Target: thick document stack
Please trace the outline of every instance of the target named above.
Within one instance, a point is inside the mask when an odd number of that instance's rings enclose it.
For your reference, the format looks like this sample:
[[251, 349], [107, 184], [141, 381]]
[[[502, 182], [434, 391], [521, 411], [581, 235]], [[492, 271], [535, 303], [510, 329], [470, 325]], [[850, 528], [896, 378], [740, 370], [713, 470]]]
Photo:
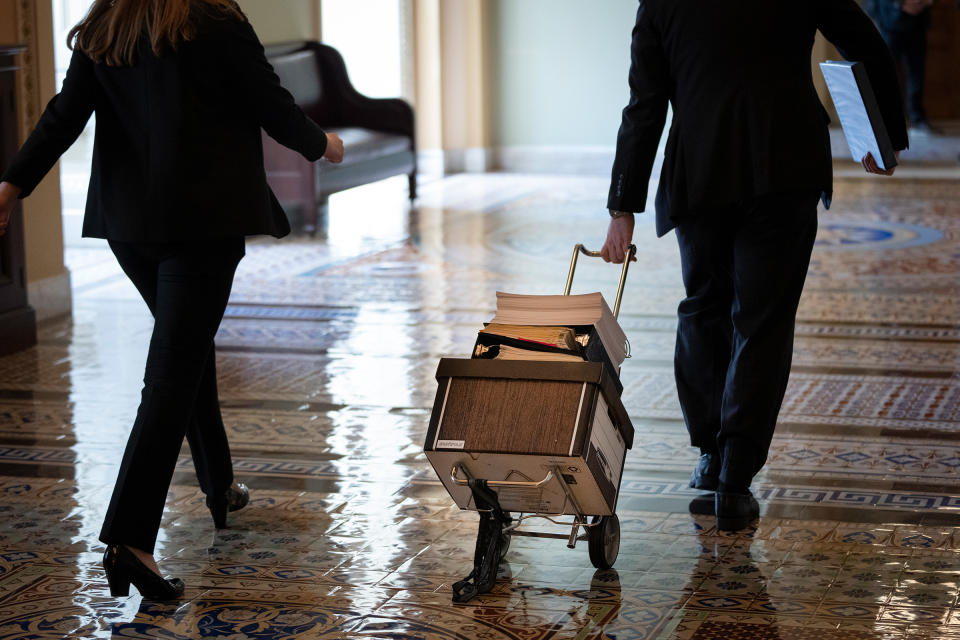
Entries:
[[489, 324], [479, 332], [473, 354], [475, 358], [506, 360], [561, 361], [573, 362], [586, 361], [603, 363], [618, 393], [623, 392], [618, 371], [626, 355], [626, 337], [600, 293], [567, 296], [561, 295], [520, 295], [497, 292], [497, 313]]
[[869, 151], [880, 168], [887, 170], [897, 165], [895, 153], [863, 63], [828, 61], [820, 64], [821, 69], [840, 119], [843, 131], [851, 152], [853, 160], [860, 162]]
[[554, 326], [509, 325], [490, 323], [479, 331], [473, 355], [477, 358], [523, 360], [564, 361], [583, 361], [582, 352], [583, 348], [573, 328]]
[[600, 293], [576, 295], [521, 295], [497, 292], [497, 311], [491, 323], [505, 325], [526, 325], [580, 327], [594, 327], [597, 337], [617, 371], [626, 356], [626, 337]]

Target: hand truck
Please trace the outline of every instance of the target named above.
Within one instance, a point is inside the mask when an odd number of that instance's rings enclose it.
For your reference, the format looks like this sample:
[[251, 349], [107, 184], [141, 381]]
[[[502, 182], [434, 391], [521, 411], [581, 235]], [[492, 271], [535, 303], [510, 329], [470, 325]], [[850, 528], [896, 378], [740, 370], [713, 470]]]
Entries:
[[[491, 480], [474, 477], [464, 460], [451, 465], [449, 480], [456, 485], [469, 488], [473, 497], [473, 502], [480, 517], [474, 556], [474, 567], [469, 575], [453, 585], [453, 603], [466, 603], [477, 595], [491, 591], [495, 583], [499, 565], [508, 551], [513, 536], [565, 539], [569, 549], [575, 548], [577, 542], [587, 542], [591, 564], [600, 570], [613, 567], [618, 555], [620, 542], [620, 525], [616, 513], [597, 515], [584, 512], [567, 481], [568, 476], [558, 465], [548, 470], [541, 480]], [[514, 517], [500, 506], [498, 490], [538, 490], [555, 482], [559, 484], [572, 508], [573, 522], [563, 522], [559, 519], [571, 513], [522, 513]], [[572, 526], [569, 534], [528, 531], [518, 529], [523, 522], [539, 518], [555, 524]], [[621, 272], [613, 314], [615, 318], [619, 315], [629, 265], [636, 253], [636, 247], [630, 244]], [[601, 252], [586, 250], [582, 244], [576, 244], [571, 260], [564, 295], [570, 295], [579, 253], [592, 257], [601, 257]], [[528, 477], [517, 469], [506, 476]]]

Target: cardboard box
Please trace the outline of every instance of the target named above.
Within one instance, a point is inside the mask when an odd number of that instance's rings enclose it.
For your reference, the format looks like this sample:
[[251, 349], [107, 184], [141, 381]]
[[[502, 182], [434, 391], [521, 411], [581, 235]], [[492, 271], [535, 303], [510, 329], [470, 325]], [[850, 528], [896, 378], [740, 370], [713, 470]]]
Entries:
[[573, 514], [577, 512], [560, 481], [561, 476], [585, 515], [609, 515], [614, 512], [627, 449], [632, 447], [634, 430], [611, 380], [600, 363], [584, 363], [442, 359], [437, 372], [439, 387], [424, 448], [427, 457], [450, 494], [461, 509], [475, 509], [470, 488], [458, 484], [450, 477], [454, 465], [462, 465], [472, 477], [487, 480], [537, 482], [553, 471], [554, 477], [540, 488], [520, 487], [494, 488], [504, 509], [514, 512], [561, 514]]

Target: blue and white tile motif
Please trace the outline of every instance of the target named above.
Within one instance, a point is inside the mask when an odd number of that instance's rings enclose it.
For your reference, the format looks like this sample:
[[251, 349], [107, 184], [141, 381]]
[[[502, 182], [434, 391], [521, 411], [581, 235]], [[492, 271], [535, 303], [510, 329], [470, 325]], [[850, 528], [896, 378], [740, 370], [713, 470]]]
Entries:
[[[39, 347], [0, 360], [0, 640], [30, 638], [409, 638], [473, 640], [696, 638], [696, 625], [725, 621], [766, 640], [757, 623], [786, 637], [861, 640], [853, 629], [886, 627], [893, 637], [950, 637], [960, 625], [960, 445], [960, 310], [960, 211], [953, 182], [837, 181], [835, 205], [825, 213], [798, 317], [793, 372], [768, 463], [752, 487], [763, 508], [758, 524], [738, 533], [717, 532], [712, 497], [690, 488], [687, 479], [695, 461], [676, 398], [672, 367], [677, 303], [683, 296], [676, 242], [655, 240], [650, 215], [637, 218], [638, 263], [631, 269], [621, 319], [635, 355], [623, 366], [624, 403], [637, 429], [636, 446], [627, 456], [619, 497], [621, 538], [616, 570], [593, 571], [585, 541], [570, 551], [561, 540], [514, 537], [493, 590], [465, 607], [451, 604], [451, 585], [471, 570], [477, 515], [456, 510], [421, 451], [435, 395], [437, 358], [466, 355], [479, 325], [492, 316], [495, 290], [559, 293], [574, 243], [602, 241], [605, 178], [502, 175], [454, 176], [423, 185], [419, 209], [408, 210], [403, 184], [381, 183], [332, 201], [330, 239], [250, 240], [217, 341], [222, 409], [230, 437], [236, 475], [252, 487], [251, 503], [228, 517], [229, 530], [214, 532], [186, 450], [177, 465], [157, 549], [160, 566], [188, 583], [185, 601], [166, 604], [109, 596], [100, 562], [99, 526], [139, 394], [150, 317], [108, 252], [71, 249], [75, 296], [74, 318], [41, 325]], [[609, 298], [618, 272], [596, 260], [578, 267], [577, 291], [601, 290]], [[697, 497], [711, 508], [691, 515], [691, 502]], [[544, 522], [542, 531], [562, 535], [570, 530]]]

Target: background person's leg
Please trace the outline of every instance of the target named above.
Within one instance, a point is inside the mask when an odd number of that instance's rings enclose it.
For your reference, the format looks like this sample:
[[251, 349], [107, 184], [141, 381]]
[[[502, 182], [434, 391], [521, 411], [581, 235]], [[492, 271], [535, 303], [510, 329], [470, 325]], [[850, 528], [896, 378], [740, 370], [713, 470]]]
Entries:
[[721, 490], [746, 491], [756, 473], [765, 463], [791, 367], [795, 317], [816, 235], [818, 194], [810, 191], [769, 195], [758, 198], [748, 211], [735, 239], [734, 259], [733, 353], [726, 376], [719, 443], [722, 449]]
[[216, 333], [228, 299], [236, 266], [243, 254], [243, 238], [211, 241], [202, 245], [155, 248], [158, 265], [155, 323], [147, 360], [141, 404], [123, 458], [117, 482], [100, 537], [101, 541], [110, 544], [124, 544], [149, 552], [153, 550], [167, 492], [185, 432], [194, 410], [194, 404]]
[[917, 28], [900, 35], [902, 56], [905, 72], [906, 104], [910, 124], [926, 123], [927, 119], [924, 105], [925, 73], [927, 50], [927, 30], [923, 28]]

